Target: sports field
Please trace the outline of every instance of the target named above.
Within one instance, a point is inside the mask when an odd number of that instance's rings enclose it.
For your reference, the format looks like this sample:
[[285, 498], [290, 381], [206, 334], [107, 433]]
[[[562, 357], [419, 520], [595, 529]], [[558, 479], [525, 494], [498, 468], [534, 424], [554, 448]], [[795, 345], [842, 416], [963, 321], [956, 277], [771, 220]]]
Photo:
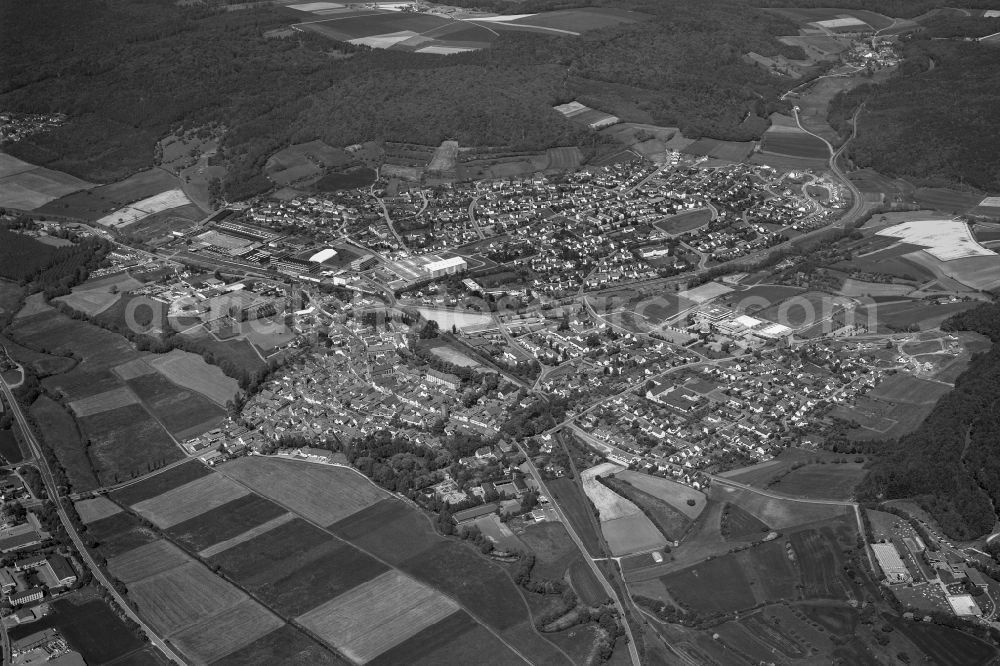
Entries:
[[672, 235], [682, 234], [699, 228], [707, 224], [712, 218], [711, 210], [707, 209], [708, 208], [682, 212], [668, 218], [656, 222], [655, 226], [665, 232]]
[[229, 462], [219, 468], [221, 472], [319, 525], [328, 526], [388, 496], [386, 492], [378, 488], [361, 474], [349, 469], [278, 459], [255, 457], [245, 457]]
[[353, 660], [362, 663], [367, 662], [422, 630], [445, 618], [459, 608], [455, 602], [397, 571], [392, 570], [343, 594], [297, 618], [297, 622], [336, 647]]

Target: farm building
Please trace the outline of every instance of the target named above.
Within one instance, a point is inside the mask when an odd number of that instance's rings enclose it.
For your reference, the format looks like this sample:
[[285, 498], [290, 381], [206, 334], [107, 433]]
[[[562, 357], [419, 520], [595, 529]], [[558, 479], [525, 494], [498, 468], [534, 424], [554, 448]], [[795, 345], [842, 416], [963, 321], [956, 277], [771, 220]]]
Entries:
[[895, 546], [891, 543], [876, 543], [871, 546], [876, 556], [880, 567], [883, 571], [887, 579], [891, 583], [906, 583], [911, 582], [912, 578], [904, 563], [901, 559]]
[[452, 517], [456, 525], [461, 526], [482, 517], [496, 512], [500, 507], [499, 502], [493, 502], [460, 511], [454, 513]]

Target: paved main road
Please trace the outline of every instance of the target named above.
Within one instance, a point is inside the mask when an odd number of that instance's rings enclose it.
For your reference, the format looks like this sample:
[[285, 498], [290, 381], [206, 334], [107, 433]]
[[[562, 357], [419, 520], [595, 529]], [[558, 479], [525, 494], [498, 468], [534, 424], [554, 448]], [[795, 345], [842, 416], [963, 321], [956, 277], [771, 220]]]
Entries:
[[91, 556], [63, 506], [63, 501], [67, 498], [61, 498], [58, 493], [58, 489], [41, 447], [11, 390], [4, 381], [0, 379], [0, 387], [8, 402], [15, 419], [22, 431], [34, 458], [49, 496], [53, 501], [64, 528], [71, 539], [79, 555], [90, 570], [94, 578], [106, 589], [125, 615], [139, 626], [151, 643], [164, 653], [169, 659], [178, 664], [183, 665], [187, 663], [151, 629], [131, 608], [123, 597], [113, 586]]
[[545, 496], [551, 499], [551, 503], [563, 525], [596, 577], [615, 604], [627, 636], [630, 655], [633, 666], [641, 666], [641, 663], [630, 623], [628, 621], [623, 604], [617, 592], [604, 575], [591, 557], [579, 536], [554, 497], [547, 489], [541, 476], [528, 454], [519, 443], [518, 448], [525, 456], [531, 475]]

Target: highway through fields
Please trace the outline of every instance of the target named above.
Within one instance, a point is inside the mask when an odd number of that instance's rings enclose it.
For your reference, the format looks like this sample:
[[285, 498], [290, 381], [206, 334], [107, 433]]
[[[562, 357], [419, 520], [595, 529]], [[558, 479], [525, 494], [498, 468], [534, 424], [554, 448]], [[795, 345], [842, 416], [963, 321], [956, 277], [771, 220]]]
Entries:
[[174, 662], [183, 665], [187, 663], [135, 613], [121, 594], [117, 591], [91, 556], [63, 506], [63, 501], [69, 499], [60, 497], [55, 481], [39, 443], [11, 390], [4, 381], [0, 380], [0, 385], [15, 418], [31, 451], [49, 497], [53, 502], [63, 526], [72, 541], [77, 552], [95, 578], [106, 590], [125, 615], [139, 626], [150, 642]]
[[[601, 583], [605, 591], [614, 602], [622, 625], [626, 633], [631, 661], [634, 666], [642, 666], [639, 656], [631, 626], [627, 619], [623, 603], [615, 589], [608, 580], [587, 551], [581, 539], [558, 503], [553, 498], [551, 503], [566, 530], [596, 577]], [[527, 464], [532, 477], [546, 497], [554, 498], [553, 494], [548, 491], [544, 481], [531, 458], [519, 442], [518, 449], [525, 455]]]

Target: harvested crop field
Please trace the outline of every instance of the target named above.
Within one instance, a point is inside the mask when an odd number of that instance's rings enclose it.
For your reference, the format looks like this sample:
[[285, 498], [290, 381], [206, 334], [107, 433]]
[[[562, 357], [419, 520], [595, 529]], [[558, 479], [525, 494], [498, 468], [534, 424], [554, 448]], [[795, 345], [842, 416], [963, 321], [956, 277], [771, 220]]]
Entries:
[[254, 593], [276, 611], [286, 617], [294, 617], [307, 612], [335, 597], [361, 585], [386, 572], [388, 567], [354, 547], [329, 538], [326, 542], [311, 550], [302, 566], [281, 570], [281, 575], [266, 583], [253, 586]]
[[72, 401], [69, 405], [77, 417], [84, 417], [138, 403], [138, 401], [134, 394], [126, 387], [120, 387], [91, 396]]
[[564, 526], [560, 522], [547, 522], [527, 526], [523, 533], [518, 535], [522, 542], [535, 554], [536, 560], [532, 574], [542, 579], [562, 580], [571, 563], [579, 557], [579, 550], [570, 538]]
[[111, 496], [119, 503], [129, 505], [150, 499], [189, 482], [212, 474], [212, 469], [197, 460], [182, 463], [114, 492]]
[[241, 584], [247, 586], [267, 584], [284, 576], [289, 572], [304, 565], [317, 547], [323, 546], [330, 540], [330, 536], [322, 530], [299, 518], [293, 519], [248, 540], [236, 547], [221, 552], [211, 557], [209, 562], [213, 567], [217, 565], [229, 576]]
[[129, 387], [164, 427], [177, 439], [182, 440], [198, 435], [217, 426], [225, 416], [225, 411], [220, 407], [199, 394], [180, 388], [159, 374], [150, 374], [137, 377], [127, 382]]
[[348, 469], [294, 461], [257, 457], [245, 457], [227, 463], [219, 468], [222, 474], [229, 476], [248, 486], [257, 492], [285, 506], [309, 520], [324, 526], [328, 526], [384, 498], [388, 495], [358, 472]]
[[527, 612], [524, 600], [511, 579], [498, 565], [485, 559], [466, 545], [449, 541], [441, 541], [438, 545], [404, 562], [400, 568], [413, 577], [455, 598], [486, 624], [495, 629], [504, 630], [523, 621]]
[[66, 304], [73, 309], [86, 313], [87, 315], [94, 316], [102, 312], [112, 305], [120, 299], [120, 294], [107, 292], [98, 290], [74, 290], [71, 294], [59, 297], [55, 300]]
[[[95, 489], [99, 484], [94, 472], [86, 444], [73, 417], [62, 405], [43, 394], [29, 407], [29, 414], [36, 422], [42, 439], [53, 452], [66, 473], [71, 488], [75, 493]], [[13, 443], [13, 451], [18, 451], [16, 439]]]
[[205, 666], [250, 644], [284, 625], [282, 620], [252, 599], [247, 598], [224, 612], [214, 616], [172, 636], [170, 641], [175, 645], [198, 666]]
[[159, 574], [189, 562], [191, 560], [181, 550], [165, 539], [160, 539], [138, 547], [108, 560], [109, 571], [118, 579], [125, 583], [130, 583]]
[[581, 478], [584, 490], [587, 496], [598, 510], [602, 522], [636, 514], [641, 511], [630, 501], [622, 497], [596, 480], [597, 476], [613, 475], [624, 470], [623, 467], [610, 463], [604, 463], [581, 472]]
[[240, 535], [251, 529], [281, 516], [291, 516], [283, 508], [255, 494], [247, 494], [222, 504], [210, 508], [191, 518], [175, 524], [166, 531], [169, 536], [195, 552]]
[[[637, 472], [626, 470], [615, 474], [616, 478], [622, 479], [640, 490], [664, 501], [693, 520], [698, 517], [705, 507], [707, 499], [703, 493], [691, 487], [671, 480]], [[694, 501], [692, 506], [688, 501]]]
[[601, 529], [614, 557], [635, 553], [661, 549], [667, 544], [667, 540], [659, 531], [646, 515], [640, 512], [635, 514], [601, 522]]
[[114, 367], [112, 371], [123, 380], [126, 381], [148, 374], [152, 374], [156, 371], [151, 367], [142, 359], [136, 359]]
[[758, 493], [717, 483], [711, 489], [711, 498], [723, 502], [731, 502], [758, 518], [773, 529], [780, 530], [807, 523], [842, 516], [848, 509], [844, 506], [816, 504], [783, 499], [771, 498]]
[[948, 392], [950, 387], [940, 383], [918, 378], [905, 373], [898, 373], [888, 377], [881, 382], [868, 394], [869, 398], [895, 403], [919, 404], [936, 403], [941, 396]]
[[461, 609], [433, 625], [426, 628], [381, 654], [369, 662], [369, 666], [391, 666], [401, 664], [410, 664], [416, 666], [438, 666], [446, 664], [474, 664], [486, 666], [505, 666], [524, 663], [492, 634]]
[[33, 210], [71, 193], [95, 187], [95, 185], [59, 171], [33, 165], [4, 154], [0, 153], [0, 206], [28, 210]]
[[562, 478], [551, 481], [546, 484], [553, 496], [553, 500], [558, 502], [581, 539], [589, 554], [595, 557], [602, 556], [600, 542], [593, 526], [593, 519], [590, 505], [585, 495], [571, 479]]
[[254, 538], [286, 523], [294, 519], [294, 515], [289, 513], [285, 513], [264, 522], [230, 538], [215, 543], [205, 548], [198, 552], [198, 556], [204, 559], [207, 559]]
[[114, 515], [122, 511], [121, 507], [105, 497], [101, 496], [90, 499], [78, 500], [74, 505], [77, 513], [84, 524], [89, 524]]
[[64, 196], [48, 203], [40, 208], [39, 212], [63, 216], [78, 217], [93, 221], [129, 204], [177, 188], [178, 179], [160, 168], [152, 168], [133, 175], [119, 182], [93, 188], [85, 193], [78, 192]]
[[91, 443], [89, 453], [100, 481], [105, 485], [121, 482], [138, 475], [146, 473], [183, 457], [183, 453], [168, 435], [141, 405], [135, 404], [81, 418], [80, 424]]
[[309, 637], [303, 632], [290, 624], [285, 624], [277, 629], [264, 635], [245, 646], [213, 662], [212, 666], [273, 666], [279, 664], [283, 666], [346, 666], [350, 663], [340, 658], [325, 646]]
[[684, 148], [682, 152], [694, 155], [700, 155], [733, 162], [745, 162], [752, 152], [755, 146], [754, 141], [742, 142], [725, 141], [707, 138], [702, 138]]
[[661, 581], [674, 599], [684, 607], [702, 613], [731, 612], [750, 608], [756, 604], [755, 596], [743, 571], [726, 557], [706, 561], [691, 567], [660, 577]]
[[782, 494], [805, 498], [846, 500], [852, 498], [854, 489], [867, 473], [862, 463], [851, 463], [831, 464], [809, 465], [793, 470], [770, 488]]
[[128, 512], [122, 511], [115, 514], [95, 521], [87, 525], [86, 533], [97, 541], [99, 550], [103, 556], [109, 560], [139, 547], [159, 540], [159, 535], [149, 528], [140, 523], [138, 519]]
[[201, 356], [188, 352], [175, 349], [166, 354], [156, 355], [145, 357], [146, 362], [175, 384], [199, 393], [219, 405], [224, 406], [239, 393], [239, 386], [236, 380], [224, 374], [219, 367], [206, 363]]
[[300, 624], [333, 645], [355, 661], [365, 663], [458, 610], [458, 606], [455, 602], [397, 571], [390, 571], [367, 583], [363, 584], [296, 619]]
[[195, 517], [205, 512], [247, 495], [250, 491], [243, 486], [228, 478], [217, 474], [212, 474], [195, 480], [157, 496], [131, 505], [132, 509], [162, 529], [167, 528]]
[[201, 623], [210, 617], [227, 611], [247, 598], [245, 594], [212, 573], [202, 565], [192, 561], [159, 574], [128, 585], [128, 596], [136, 604], [140, 614], [162, 635], [170, 635]]
[[762, 136], [762, 150], [771, 153], [809, 159], [825, 159], [829, 157], [829, 151], [825, 143], [813, 135], [796, 128], [773, 126]]
[[441, 539], [424, 515], [393, 498], [382, 500], [334, 524], [329, 528], [337, 535], [393, 565], [398, 566], [411, 557], [415, 556], [441, 543]]

